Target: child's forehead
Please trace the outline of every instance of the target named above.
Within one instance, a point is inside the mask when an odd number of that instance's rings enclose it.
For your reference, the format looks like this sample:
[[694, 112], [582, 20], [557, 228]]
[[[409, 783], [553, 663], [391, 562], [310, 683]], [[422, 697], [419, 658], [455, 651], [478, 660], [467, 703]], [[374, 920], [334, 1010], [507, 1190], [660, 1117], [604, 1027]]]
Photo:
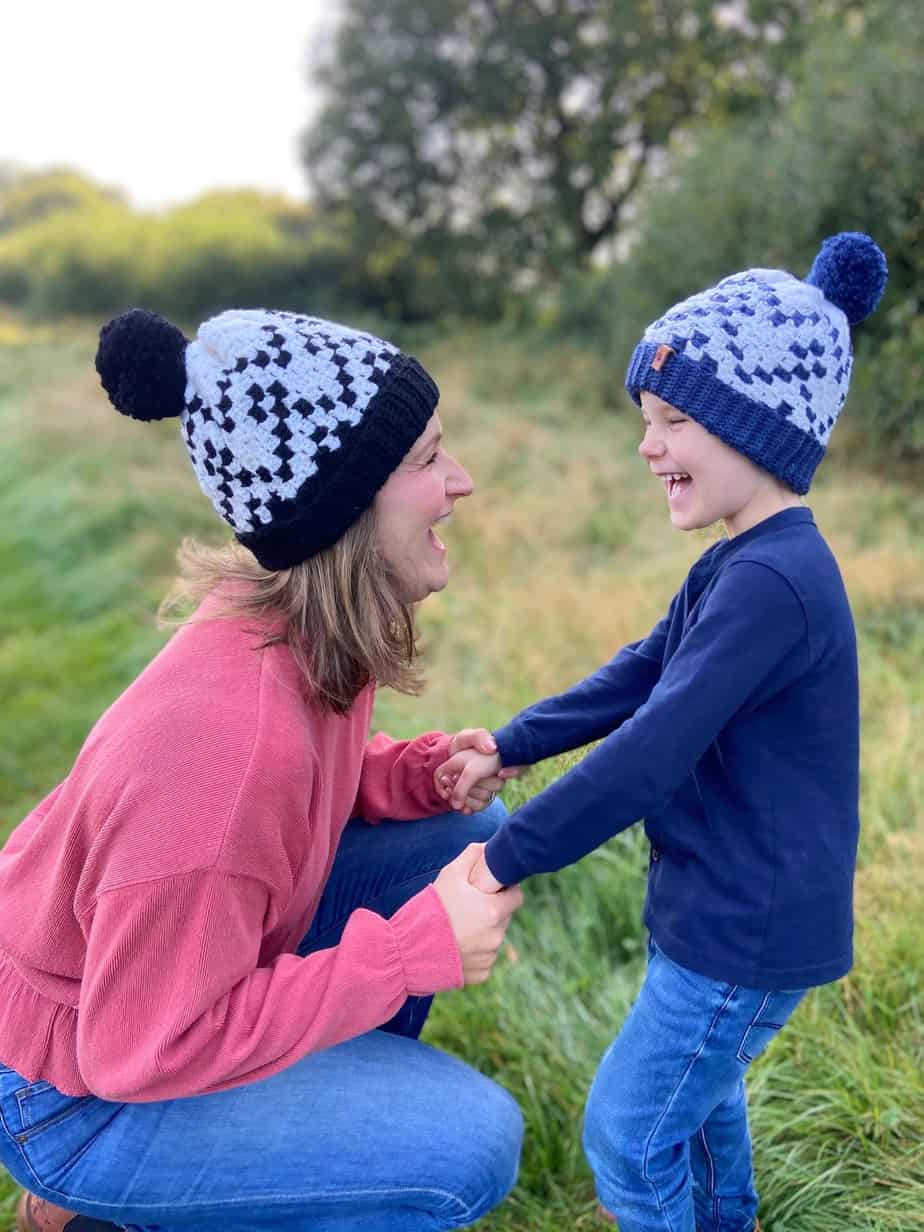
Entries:
[[640, 390], [641, 414], [651, 413], [670, 414], [677, 414], [686, 415], [684, 411], [648, 390]]

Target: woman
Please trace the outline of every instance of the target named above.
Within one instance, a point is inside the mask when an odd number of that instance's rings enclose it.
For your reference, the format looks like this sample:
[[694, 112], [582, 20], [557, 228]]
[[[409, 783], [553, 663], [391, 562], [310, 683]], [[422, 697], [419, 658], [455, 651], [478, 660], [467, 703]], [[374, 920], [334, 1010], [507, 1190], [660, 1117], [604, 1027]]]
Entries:
[[313, 1232], [408, 1232], [468, 1225], [503, 1198], [515, 1178], [521, 1137], [520, 1113], [506, 1092], [468, 1067], [417, 1041], [433, 993], [486, 979], [521, 891], [485, 896], [468, 883], [468, 872], [503, 815], [490, 780], [466, 800], [466, 812], [443, 815], [432, 772], [469, 737], [429, 733], [407, 743], [368, 737], [375, 684], [416, 692], [413, 604], [448, 582], [447, 554], [434, 528], [473, 487], [467, 472], [441, 447], [437, 386], [419, 364], [382, 339], [332, 323], [282, 312], [230, 311], [205, 323], [192, 343], [161, 317], [134, 309], [103, 329], [96, 367], [116, 409], [143, 421], [178, 415], [198, 481], [239, 542], [224, 549], [185, 548], [182, 590], [203, 599], [198, 611], [93, 728], [69, 776], [15, 829], [0, 857], [0, 1161], [28, 1191], [18, 1209], [20, 1229], [307, 1229]]

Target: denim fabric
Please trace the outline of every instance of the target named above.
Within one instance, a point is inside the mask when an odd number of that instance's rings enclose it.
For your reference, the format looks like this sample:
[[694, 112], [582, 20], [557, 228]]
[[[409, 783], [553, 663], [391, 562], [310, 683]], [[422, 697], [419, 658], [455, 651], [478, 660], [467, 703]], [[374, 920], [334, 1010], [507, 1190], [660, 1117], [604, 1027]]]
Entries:
[[[503, 1089], [465, 1064], [416, 1040], [430, 1001], [422, 997], [402, 1009], [385, 1030], [377, 1030], [306, 1058], [267, 1079], [219, 1093], [168, 1101], [126, 1104], [63, 1096], [46, 1082], [30, 1082], [0, 1066], [0, 1160], [20, 1184], [55, 1203], [124, 1226], [166, 1232], [184, 1229], [259, 1232], [272, 1229], [312, 1232], [432, 1232], [470, 1224], [502, 1200], [516, 1179], [523, 1123], [515, 1102]], [[419, 822], [349, 823], [304, 951], [333, 945], [353, 909], [364, 906], [389, 914], [425, 884], [470, 841], [484, 841], [505, 817], [502, 805], [471, 817], [452, 814]]]
[[752, 1232], [757, 1210], [743, 1077], [751, 1061], [765, 1049], [803, 998], [805, 990], [772, 991], [753, 989], [709, 979], [676, 964], [651, 941], [648, 968], [642, 988], [618, 1036], [601, 1061], [588, 1098], [584, 1128], [584, 1149], [595, 1176], [601, 1204], [617, 1217], [620, 1232]]

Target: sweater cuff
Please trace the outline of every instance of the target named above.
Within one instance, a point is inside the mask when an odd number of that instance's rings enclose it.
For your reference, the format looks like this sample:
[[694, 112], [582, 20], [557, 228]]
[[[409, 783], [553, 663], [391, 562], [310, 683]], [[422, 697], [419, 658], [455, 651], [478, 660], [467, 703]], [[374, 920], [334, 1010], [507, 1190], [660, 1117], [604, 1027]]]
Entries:
[[408, 995], [428, 995], [464, 986], [461, 954], [448, 916], [436, 889], [429, 884], [406, 903], [390, 918], [389, 923], [403, 963]]
[[522, 724], [513, 719], [510, 723], [492, 733], [496, 743], [502, 767], [534, 764], [536, 760], [528, 743]]
[[418, 739], [421, 746], [422, 762], [422, 770], [426, 784], [425, 793], [432, 816], [447, 812], [447, 800], [437, 793], [435, 782], [435, 772], [450, 756], [451, 735], [440, 732], [431, 732]]
[[517, 885], [528, 874], [517, 858], [515, 847], [510, 838], [510, 823], [502, 826], [488, 841], [484, 850], [484, 859], [490, 872], [503, 886]]

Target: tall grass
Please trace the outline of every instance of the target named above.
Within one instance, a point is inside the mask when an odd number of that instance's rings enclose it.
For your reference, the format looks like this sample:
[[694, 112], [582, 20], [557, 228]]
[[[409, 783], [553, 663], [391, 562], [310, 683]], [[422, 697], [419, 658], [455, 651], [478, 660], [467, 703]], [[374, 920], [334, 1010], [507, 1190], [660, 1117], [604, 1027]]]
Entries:
[[[773, 1232], [906, 1232], [924, 1228], [924, 924], [918, 904], [924, 791], [924, 499], [917, 486], [847, 467], [836, 451], [822, 468], [810, 503], [843, 565], [860, 633], [863, 693], [863, 816], [856, 968], [846, 980], [812, 994], [751, 1075], [752, 1113], [764, 1224]], [[565, 348], [539, 354], [531, 343], [472, 333], [429, 345], [425, 357], [440, 380], [447, 441], [477, 478], [477, 495], [460, 505], [447, 537], [455, 575], [449, 587], [420, 610], [431, 680], [422, 700], [382, 694], [376, 723], [395, 734], [502, 721], [527, 701], [579, 678], [653, 623], [711, 533], [679, 536], [668, 525], [661, 494], [635, 455], [637, 412], [600, 406], [600, 370]], [[131, 424], [108, 408], [91, 372], [92, 337], [73, 329], [36, 338], [0, 329], [0, 636], [0, 811], [5, 831], [66, 772], [89, 725], [165, 639], [151, 616], [171, 571], [173, 550], [182, 532], [214, 533], [212, 512], [196, 487], [174, 427]], [[527, 1131], [520, 1181], [509, 1202], [481, 1225], [489, 1232], [561, 1232], [593, 1226], [593, 1185], [579, 1146], [583, 1101], [597, 1061], [619, 1026], [641, 979], [645, 847], [638, 831], [622, 835], [572, 868], [527, 884], [527, 903], [511, 925], [506, 956], [487, 985], [438, 998], [424, 1037], [470, 1060], [508, 1086], [525, 1110]], [[511, 806], [560, 773], [566, 758], [536, 768], [507, 790]], [[11, 1209], [9, 1185], [0, 1189], [0, 1212]]]

